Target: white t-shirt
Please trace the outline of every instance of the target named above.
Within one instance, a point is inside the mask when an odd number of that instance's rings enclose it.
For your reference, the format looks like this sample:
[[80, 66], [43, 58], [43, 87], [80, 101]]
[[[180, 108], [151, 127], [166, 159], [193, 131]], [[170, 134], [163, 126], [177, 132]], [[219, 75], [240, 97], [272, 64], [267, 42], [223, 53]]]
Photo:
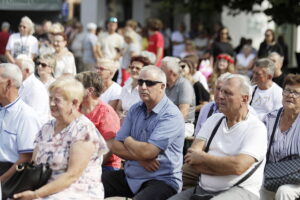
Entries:
[[207, 91], [209, 91], [209, 90], [206, 77], [201, 73], [203, 72], [197, 71], [196, 72], [193, 76], [193, 77], [195, 80], [200, 82]]
[[7, 50], [11, 51], [11, 54], [15, 59], [18, 55], [23, 54], [24, 54], [30, 57], [32, 57], [32, 54], [38, 55], [38, 40], [33, 36], [32, 35], [24, 36], [21, 37], [20, 33], [15, 33], [10, 36], [7, 44], [6, 49]]
[[42, 125], [43, 124], [47, 122], [47, 121], [51, 119], [51, 115], [49, 105], [49, 96], [47, 90], [42, 82], [35, 77], [32, 73], [27, 79], [23, 81], [22, 85], [19, 90], [19, 95], [22, 100], [28, 105], [34, 109], [38, 115], [39, 119]]
[[[205, 174], [201, 174], [199, 184], [203, 189], [211, 191], [220, 191], [229, 189], [251, 170], [256, 165], [265, 158], [267, 147], [267, 131], [265, 125], [254, 115], [249, 112], [246, 119], [229, 128], [228, 128], [225, 118], [221, 123], [213, 139], [209, 148], [208, 154], [216, 156], [233, 156], [241, 154], [246, 154], [255, 158], [258, 162], [254, 163], [248, 170], [241, 175], [213, 176]], [[263, 162], [250, 177], [240, 185], [240, 186], [258, 196], [259, 196], [259, 191], [263, 182], [264, 164]], [[203, 125], [197, 137], [199, 139], [207, 141], [220, 118], [225, 115], [218, 113], [211, 116]]]
[[116, 100], [120, 99], [120, 96], [122, 88], [120, 85], [114, 82], [113, 83], [105, 92], [101, 94], [100, 99], [106, 103], [107, 103], [108, 105], [109, 101]]
[[256, 111], [258, 115], [258, 117], [262, 120], [266, 114], [276, 109], [280, 109], [278, 108], [282, 107], [282, 88], [277, 85], [277, 84], [273, 82], [271, 87], [269, 89], [265, 90], [261, 90], [258, 88], [256, 89], [251, 105]]
[[116, 33], [111, 34], [105, 33], [104, 33], [100, 35], [98, 39], [98, 44], [99, 44], [102, 51], [104, 57], [107, 58], [113, 59], [117, 54], [116, 48], [120, 49], [121, 51], [124, 47], [124, 40], [122, 36], [120, 34]]
[[[185, 49], [185, 44], [183, 43], [181, 44], [173, 45], [173, 48], [172, 55], [176, 57], [180, 57], [180, 55]], [[178, 31], [176, 31], [172, 33], [171, 37], [171, 41], [174, 42], [184, 42], [184, 37], [182, 33]]]
[[68, 52], [68, 53], [56, 61], [56, 65], [54, 73], [54, 77], [57, 78], [64, 74], [69, 74], [76, 75], [76, 70], [75, 59], [72, 53], [70, 52]]
[[127, 85], [123, 86], [120, 97], [120, 99], [122, 103], [122, 107], [123, 111], [127, 112], [133, 104], [138, 103], [136, 102], [140, 101], [140, 97], [138, 91], [138, 86], [134, 88], [133, 89], [131, 84], [125, 84]]

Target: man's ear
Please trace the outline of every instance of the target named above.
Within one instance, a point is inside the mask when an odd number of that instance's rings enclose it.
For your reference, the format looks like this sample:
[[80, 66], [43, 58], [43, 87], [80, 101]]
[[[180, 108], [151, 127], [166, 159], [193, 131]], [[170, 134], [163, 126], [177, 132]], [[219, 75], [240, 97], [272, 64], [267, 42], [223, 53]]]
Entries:
[[249, 100], [249, 96], [247, 95], [242, 95], [242, 99], [243, 103], [247, 104]]

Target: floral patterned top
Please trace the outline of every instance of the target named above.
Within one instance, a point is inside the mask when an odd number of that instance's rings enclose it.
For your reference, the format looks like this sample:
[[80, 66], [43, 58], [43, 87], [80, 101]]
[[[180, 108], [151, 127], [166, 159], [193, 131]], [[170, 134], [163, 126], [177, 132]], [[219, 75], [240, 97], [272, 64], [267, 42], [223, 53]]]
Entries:
[[68, 166], [68, 162], [71, 145], [79, 141], [92, 141], [96, 146], [96, 150], [86, 168], [78, 180], [65, 189], [59, 192], [42, 199], [51, 200], [59, 200], [63, 199], [74, 200], [91, 200], [89, 199], [97, 200], [104, 199], [104, 191], [101, 179], [101, 167], [103, 156], [108, 150], [105, 141], [92, 122], [83, 115], [81, 115], [60, 132], [54, 135], [54, 129], [56, 121], [55, 119], [48, 122], [42, 127], [35, 141], [38, 149], [36, 153], [35, 161], [37, 164], [42, 163], [49, 163], [52, 170], [52, 174], [48, 182], [54, 181], [57, 177], [66, 172]]

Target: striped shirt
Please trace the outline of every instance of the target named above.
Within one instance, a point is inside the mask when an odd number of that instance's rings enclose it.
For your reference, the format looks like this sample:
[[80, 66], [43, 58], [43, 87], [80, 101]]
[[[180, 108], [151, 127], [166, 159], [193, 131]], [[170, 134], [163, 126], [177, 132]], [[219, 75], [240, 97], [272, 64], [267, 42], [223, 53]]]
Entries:
[[[298, 116], [290, 128], [286, 131], [282, 132], [279, 127], [280, 122], [278, 122], [275, 133], [274, 138], [270, 152], [269, 162], [277, 162], [282, 159], [290, 155], [300, 155], [300, 115], [298, 115]], [[266, 115], [263, 121], [265, 124], [267, 128], [268, 134], [268, 141], [270, 141], [270, 138], [272, 133], [276, 118], [279, 109], [278, 109]]]

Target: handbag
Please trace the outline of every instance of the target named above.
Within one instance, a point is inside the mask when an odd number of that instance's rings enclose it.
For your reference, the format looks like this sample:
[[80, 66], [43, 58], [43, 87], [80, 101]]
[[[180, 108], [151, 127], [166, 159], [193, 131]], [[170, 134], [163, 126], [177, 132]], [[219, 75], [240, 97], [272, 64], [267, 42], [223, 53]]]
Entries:
[[269, 144], [267, 155], [267, 163], [265, 167], [264, 176], [265, 174], [264, 186], [267, 190], [271, 191], [276, 192], [278, 188], [282, 185], [289, 184], [300, 184], [300, 159], [298, 155], [291, 155], [285, 158], [284, 158], [277, 162], [272, 163], [268, 163], [271, 148], [274, 138], [275, 132], [279, 119], [280, 114], [282, 111], [282, 107], [278, 112], [273, 129]]
[[20, 164], [16, 166], [16, 172], [6, 181], [1, 184], [2, 190], [2, 200], [6, 200], [8, 198], [12, 198], [14, 194], [28, 190], [33, 190], [37, 189], [46, 184], [52, 173], [52, 171], [48, 163], [44, 164], [35, 164], [32, 162], [26, 162]]
[[[216, 195], [223, 191], [216, 192], [203, 194], [204, 193], [197, 194], [196, 192], [197, 186], [196, 186], [192, 195], [190, 198], [190, 200], [209, 200], [215, 196]], [[261, 160], [257, 165], [242, 178], [236, 183], [231, 187], [234, 187], [239, 185], [248, 179], [257, 169], [261, 164], [262, 162]], [[225, 117], [222, 117], [218, 122], [214, 129], [213, 130], [211, 135], [209, 139], [205, 149], [205, 150], [203, 151], [208, 152], [210, 144], [211, 144], [212, 140], [216, 133], [222, 121]]]

